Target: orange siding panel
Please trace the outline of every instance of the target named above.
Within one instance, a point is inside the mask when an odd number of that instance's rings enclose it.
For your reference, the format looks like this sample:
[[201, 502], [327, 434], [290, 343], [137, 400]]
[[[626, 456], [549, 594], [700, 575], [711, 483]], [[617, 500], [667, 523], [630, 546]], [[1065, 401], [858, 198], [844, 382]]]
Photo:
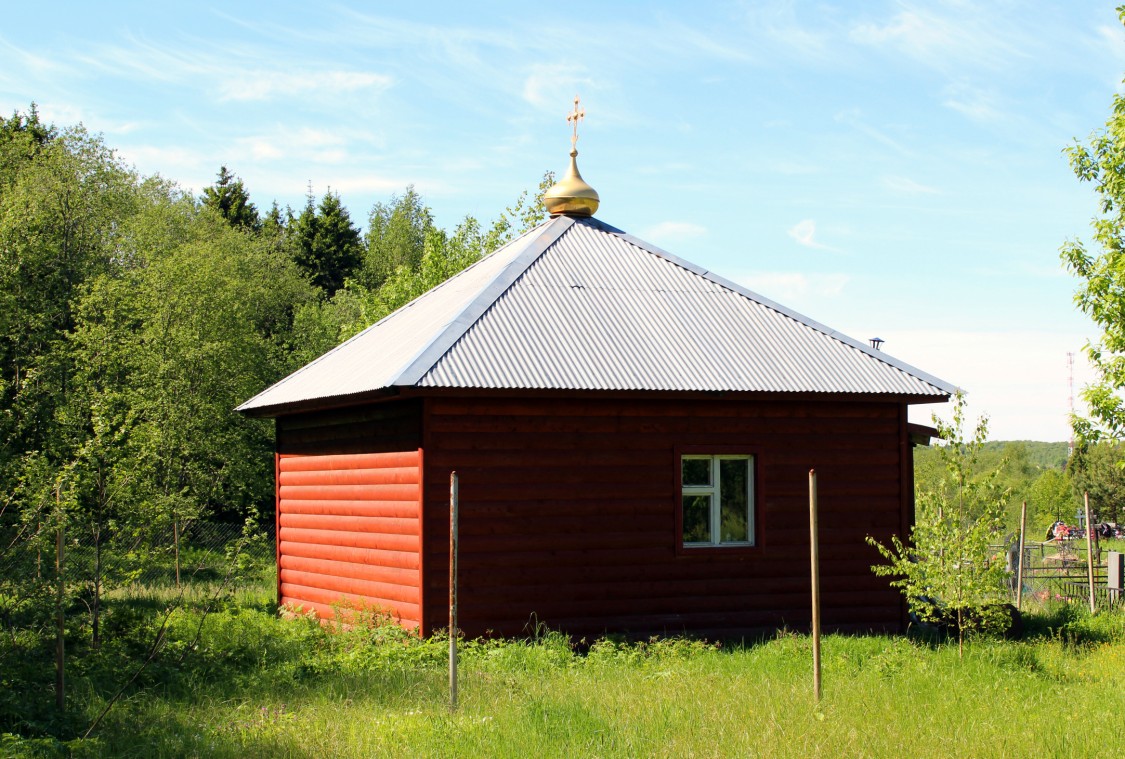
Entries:
[[392, 535], [376, 533], [344, 532], [325, 530], [288, 528], [282, 527], [279, 531], [279, 539], [283, 541], [324, 545], [331, 545], [399, 552], [418, 552], [421, 546], [421, 538], [416, 535]]
[[288, 583], [282, 583], [283, 604], [294, 609], [302, 608], [315, 610], [320, 618], [330, 620], [336, 618], [338, 610], [346, 622], [349, 617], [348, 610], [384, 611], [395, 617], [406, 627], [418, 627], [420, 610], [418, 605], [388, 600], [377, 601], [359, 594], [342, 592]]
[[[377, 609], [390, 613], [406, 627], [416, 628], [421, 622], [421, 451], [417, 450], [364, 451], [356, 441], [375, 441], [401, 437], [402, 429], [416, 423], [384, 407], [377, 412], [331, 412], [319, 425], [314, 415], [279, 420], [277, 474], [279, 597], [285, 605], [315, 610], [320, 618], [333, 619], [341, 607], [353, 618], [357, 609]], [[389, 432], [379, 430], [388, 419], [394, 421]], [[338, 437], [351, 441], [346, 446], [332, 442]]]
[[421, 569], [419, 551], [391, 551], [326, 544], [284, 542], [283, 546], [285, 555], [292, 557], [313, 558], [357, 564], [367, 564], [386, 567], [417, 570]]

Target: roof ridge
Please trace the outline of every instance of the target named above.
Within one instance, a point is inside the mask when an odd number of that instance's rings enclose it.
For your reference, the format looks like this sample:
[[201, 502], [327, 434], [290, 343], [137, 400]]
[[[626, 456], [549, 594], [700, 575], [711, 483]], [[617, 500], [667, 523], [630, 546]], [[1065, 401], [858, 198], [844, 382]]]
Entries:
[[574, 217], [558, 216], [541, 225], [539, 235], [532, 241], [467, 303], [463, 309], [431, 340], [423, 346], [398, 374], [388, 382], [389, 386], [415, 386], [496, 301], [549, 248], [577, 221]]

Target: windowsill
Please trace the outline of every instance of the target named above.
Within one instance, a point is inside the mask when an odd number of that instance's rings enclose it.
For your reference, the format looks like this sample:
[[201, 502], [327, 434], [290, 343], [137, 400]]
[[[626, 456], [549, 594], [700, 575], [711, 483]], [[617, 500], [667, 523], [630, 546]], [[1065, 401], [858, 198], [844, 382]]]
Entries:
[[693, 560], [718, 560], [753, 556], [761, 550], [760, 544], [696, 545], [690, 545], [679, 544], [676, 548], [676, 558], [682, 558], [689, 557]]

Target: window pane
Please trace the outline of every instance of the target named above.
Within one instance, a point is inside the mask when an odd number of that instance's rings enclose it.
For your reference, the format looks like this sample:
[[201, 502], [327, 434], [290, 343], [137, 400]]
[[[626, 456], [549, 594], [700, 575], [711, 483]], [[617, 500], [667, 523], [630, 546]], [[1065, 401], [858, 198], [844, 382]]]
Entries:
[[682, 459], [682, 482], [683, 486], [708, 486], [712, 485], [711, 476], [711, 462], [710, 458], [685, 458]]
[[749, 502], [748, 494], [749, 459], [722, 459], [719, 463], [720, 473], [721, 533], [720, 542], [749, 542], [748, 516]]
[[682, 497], [683, 507], [683, 543], [701, 542], [706, 543], [711, 542], [710, 527], [711, 495], [686, 495]]

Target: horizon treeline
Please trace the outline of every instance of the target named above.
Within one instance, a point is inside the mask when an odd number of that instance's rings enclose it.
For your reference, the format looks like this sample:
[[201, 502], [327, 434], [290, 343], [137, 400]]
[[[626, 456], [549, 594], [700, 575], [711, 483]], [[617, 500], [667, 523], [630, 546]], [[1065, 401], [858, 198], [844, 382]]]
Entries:
[[[1013, 533], [1018, 530], [1022, 502], [1028, 502], [1028, 539], [1041, 540], [1048, 526], [1058, 520], [1077, 526], [1084, 495], [1088, 493], [1094, 522], [1118, 523], [1125, 518], [1125, 470], [1118, 464], [1125, 459], [1125, 444], [1110, 440], [1093, 443], [1079, 443], [1070, 455], [1067, 442], [1018, 441], [985, 441], [977, 455], [976, 469], [981, 472], [998, 472], [997, 485], [1008, 494], [1004, 523], [1006, 531]], [[914, 448], [915, 491], [934, 491], [941, 488], [946, 473], [938, 449], [940, 445]]]
[[238, 404], [546, 218], [540, 204], [526, 192], [487, 226], [468, 216], [452, 230], [438, 229], [424, 199], [411, 187], [370, 209], [366, 233], [360, 232], [338, 194], [328, 191], [296, 212], [275, 203], [262, 215], [241, 180], [223, 165], [215, 182], [197, 197], [160, 176], [144, 177], [122, 162], [102, 139], [79, 126], [62, 128], [42, 122], [35, 106], [0, 119], [0, 551], [35, 544], [52, 553], [59, 532], [99, 544], [134, 529], [181, 525], [203, 516], [234, 520], [273, 507], [273, 424], [233, 413]]

